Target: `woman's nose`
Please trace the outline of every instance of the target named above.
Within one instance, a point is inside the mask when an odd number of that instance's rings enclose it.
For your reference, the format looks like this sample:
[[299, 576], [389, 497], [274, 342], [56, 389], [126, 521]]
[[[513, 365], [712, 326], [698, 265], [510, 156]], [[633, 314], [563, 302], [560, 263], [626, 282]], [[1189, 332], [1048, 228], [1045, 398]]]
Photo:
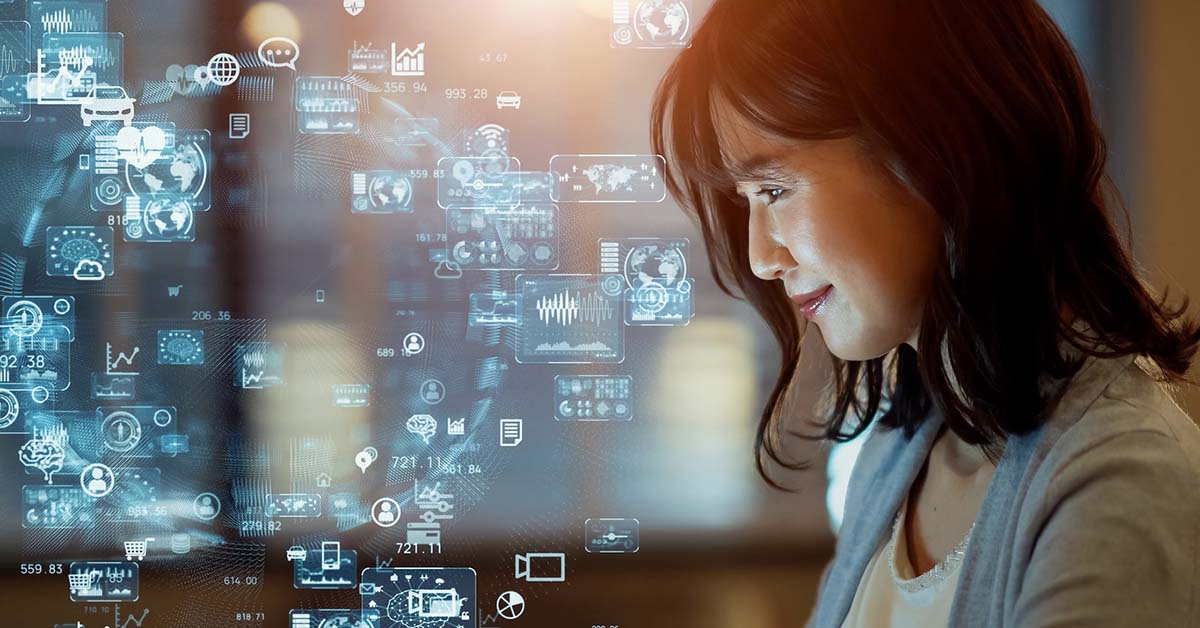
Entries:
[[790, 268], [795, 265], [795, 261], [784, 244], [768, 212], [752, 209], [750, 213], [748, 250], [749, 262], [753, 273], [762, 280], [779, 279]]

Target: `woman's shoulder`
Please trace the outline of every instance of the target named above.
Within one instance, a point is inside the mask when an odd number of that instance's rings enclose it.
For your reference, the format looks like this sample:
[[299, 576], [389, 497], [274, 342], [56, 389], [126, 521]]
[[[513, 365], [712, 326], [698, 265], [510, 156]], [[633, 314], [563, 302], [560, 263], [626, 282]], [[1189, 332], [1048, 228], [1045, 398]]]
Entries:
[[1017, 625], [1177, 625], [1180, 618], [1194, 617], [1200, 546], [1194, 531], [1200, 512], [1200, 429], [1172, 398], [1169, 392], [1131, 358], [1122, 358], [1093, 369], [1046, 422], [1034, 446], [1020, 441], [1027, 464], [1021, 480], [1004, 492], [1021, 500], [1020, 515], [1007, 519], [1002, 538], [1015, 539], [1010, 558], [1022, 577], [1011, 615]]
[[[1040, 446], [1045, 453], [1042, 465], [1050, 468], [1059, 479], [1069, 470], [1090, 470], [1097, 473], [1150, 466], [1194, 487], [1200, 484], [1200, 427], [1174, 400], [1170, 391], [1151, 376], [1140, 360], [1108, 360], [1109, 375], [1093, 396], [1067, 400], [1067, 408], [1049, 417], [1045, 437], [1052, 440]], [[1147, 487], [1148, 490], [1177, 491], [1189, 490], [1183, 485]]]

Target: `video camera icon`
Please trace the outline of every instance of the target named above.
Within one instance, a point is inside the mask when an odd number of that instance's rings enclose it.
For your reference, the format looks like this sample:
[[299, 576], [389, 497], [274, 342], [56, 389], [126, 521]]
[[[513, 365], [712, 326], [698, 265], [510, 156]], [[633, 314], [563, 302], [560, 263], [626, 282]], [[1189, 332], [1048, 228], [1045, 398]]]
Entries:
[[562, 582], [566, 580], [565, 553], [526, 553], [515, 555], [515, 579], [523, 579], [528, 582]]

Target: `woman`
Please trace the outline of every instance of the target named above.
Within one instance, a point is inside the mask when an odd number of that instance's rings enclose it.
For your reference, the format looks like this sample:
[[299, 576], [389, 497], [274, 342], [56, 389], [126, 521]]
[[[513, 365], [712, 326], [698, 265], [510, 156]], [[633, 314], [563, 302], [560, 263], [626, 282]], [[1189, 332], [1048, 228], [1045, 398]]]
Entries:
[[793, 469], [806, 466], [782, 455], [780, 417], [808, 323], [816, 324], [835, 362], [831, 401], [821, 437], [844, 442], [874, 424], [852, 473], [835, 556], [822, 577], [812, 627], [905, 626], [1200, 626], [1200, 431], [1167, 394], [1185, 375], [1200, 341], [1197, 324], [1142, 285], [1108, 215], [1115, 202], [1104, 174], [1106, 155], [1079, 65], [1061, 32], [1034, 0], [718, 0], [665, 77], [656, 98], [652, 122], [655, 150], [667, 156], [670, 191], [697, 216], [720, 287], [746, 297], [769, 323], [782, 350], [782, 366], [758, 431], [758, 464], [765, 477], [764, 458]]

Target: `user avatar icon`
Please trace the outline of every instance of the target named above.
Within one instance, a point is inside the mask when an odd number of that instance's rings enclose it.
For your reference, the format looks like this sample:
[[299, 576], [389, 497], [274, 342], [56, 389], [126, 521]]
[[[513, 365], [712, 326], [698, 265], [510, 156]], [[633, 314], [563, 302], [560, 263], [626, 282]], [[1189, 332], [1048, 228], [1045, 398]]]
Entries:
[[394, 499], [389, 497], [385, 497], [377, 500], [372, 507], [371, 515], [373, 522], [382, 527], [388, 528], [394, 526], [398, 521], [400, 510], [400, 504]]
[[405, 337], [403, 343], [403, 351], [405, 356], [412, 356], [421, 353], [425, 347], [425, 339], [420, 333], [410, 332]]
[[216, 518], [220, 511], [221, 505], [219, 498], [213, 493], [206, 492], [199, 495], [193, 500], [193, 510], [196, 516], [202, 520], [209, 521]]
[[433, 405], [441, 403], [445, 397], [445, 387], [443, 383], [436, 379], [430, 379], [424, 381], [421, 386], [420, 394], [423, 401], [428, 404]]
[[111, 492], [115, 483], [115, 478], [112, 469], [106, 465], [98, 463], [93, 463], [84, 468], [80, 476], [80, 482], [85, 494], [95, 498], [103, 497]]

